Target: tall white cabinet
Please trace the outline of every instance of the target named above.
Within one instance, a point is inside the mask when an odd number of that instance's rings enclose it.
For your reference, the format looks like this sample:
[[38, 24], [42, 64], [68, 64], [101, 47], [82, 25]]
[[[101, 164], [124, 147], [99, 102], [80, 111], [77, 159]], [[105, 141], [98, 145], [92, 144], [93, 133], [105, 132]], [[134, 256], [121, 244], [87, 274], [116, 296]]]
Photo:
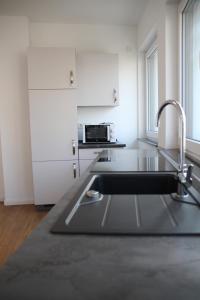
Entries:
[[29, 99], [31, 131], [32, 153], [32, 160], [35, 161], [64, 160], [70, 160], [77, 159], [77, 114], [75, 90], [29, 90]]
[[76, 180], [78, 176], [78, 148], [77, 125], [77, 110], [75, 90], [76, 85], [75, 52], [73, 49], [61, 48], [48, 48], [30, 48], [28, 56], [28, 77], [29, 95], [30, 121], [32, 156], [33, 178], [34, 187], [35, 205], [55, 204]]
[[48, 90], [57, 89], [61, 89], [76, 88], [76, 70], [75, 49], [67, 48], [45, 47], [33, 47], [29, 49], [28, 56], [28, 83], [29, 89], [50, 89]]

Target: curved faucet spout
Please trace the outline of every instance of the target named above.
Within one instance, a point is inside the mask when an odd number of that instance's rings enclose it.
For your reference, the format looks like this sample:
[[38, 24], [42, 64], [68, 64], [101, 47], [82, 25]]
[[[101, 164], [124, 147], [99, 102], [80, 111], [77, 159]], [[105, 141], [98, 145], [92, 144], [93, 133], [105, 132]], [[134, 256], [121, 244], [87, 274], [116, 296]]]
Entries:
[[160, 107], [157, 114], [157, 126], [159, 126], [160, 120], [160, 119], [162, 112], [166, 106], [171, 105], [175, 107], [178, 113], [181, 124], [181, 130], [180, 149], [180, 170], [183, 175], [185, 171], [185, 149], [186, 131], [186, 120], [185, 113], [182, 107], [177, 101], [173, 100], [168, 100], [164, 102]]

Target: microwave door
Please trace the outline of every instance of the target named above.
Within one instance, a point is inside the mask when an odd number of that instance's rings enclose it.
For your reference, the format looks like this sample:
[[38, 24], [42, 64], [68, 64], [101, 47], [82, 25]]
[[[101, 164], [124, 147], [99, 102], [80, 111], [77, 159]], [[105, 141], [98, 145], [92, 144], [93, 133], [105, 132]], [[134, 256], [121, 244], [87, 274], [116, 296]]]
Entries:
[[105, 125], [86, 125], [85, 128], [85, 135], [84, 133], [85, 138], [85, 142], [88, 143], [102, 143], [107, 142], [107, 133], [108, 135], [107, 126]]

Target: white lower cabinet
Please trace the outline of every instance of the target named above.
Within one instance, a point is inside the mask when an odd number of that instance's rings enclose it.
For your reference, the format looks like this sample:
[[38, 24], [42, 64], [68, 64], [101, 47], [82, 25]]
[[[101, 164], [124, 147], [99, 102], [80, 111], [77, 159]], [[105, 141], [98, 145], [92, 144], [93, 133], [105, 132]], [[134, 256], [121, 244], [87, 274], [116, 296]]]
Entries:
[[87, 159], [91, 160], [95, 159], [98, 155], [98, 154], [104, 150], [106, 149], [100, 148], [94, 148], [92, 149], [79, 149], [79, 159]]
[[92, 164], [93, 160], [83, 159], [81, 160], [79, 160], [79, 168], [80, 176], [84, 174], [84, 172], [88, 169], [91, 164]]
[[35, 201], [35, 205], [39, 205], [54, 204], [58, 202], [62, 197], [76, 181], [78, 178], [78, 160], [74, 160], [72, 161], [57, 161], [37, 162], [33, 162], [33, 177], [34, 187]]
[[95, 159], [96, 159], [100, 152], [101, 152], [105, 149], [101, 148], [95, 148], [91, 149], [79, 149], [79, 168], [80, 176], [86, 171], [94, 160]]

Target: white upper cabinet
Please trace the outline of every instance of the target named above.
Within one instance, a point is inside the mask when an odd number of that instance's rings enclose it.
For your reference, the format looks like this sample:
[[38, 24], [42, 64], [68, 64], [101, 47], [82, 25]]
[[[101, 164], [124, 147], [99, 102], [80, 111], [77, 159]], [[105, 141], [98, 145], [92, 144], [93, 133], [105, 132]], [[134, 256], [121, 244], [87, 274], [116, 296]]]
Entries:
[[78, 83], [77, 96], [77, 100], [78, 106], [115, 106], [119, 105], [119, 97], [118, 68], [118, 54], [100, 53], [89, 53], [83, 52], [78, 54], [77, 55], [77, 77]]
[[29, 90], [30, 123], [32, 151], [32, 161], [66, 160], [73, 160], [78, 158], [78, 151], [77, 146], [78, 142], [77, 125], [77, 108], [75, 100], [75, 90]]
[[46, 47], [33, 47], [29, 48], [28, 55], [28, 89], [61, 89], [76, 88], [76, 76], [75, 49], [66, 48]]

